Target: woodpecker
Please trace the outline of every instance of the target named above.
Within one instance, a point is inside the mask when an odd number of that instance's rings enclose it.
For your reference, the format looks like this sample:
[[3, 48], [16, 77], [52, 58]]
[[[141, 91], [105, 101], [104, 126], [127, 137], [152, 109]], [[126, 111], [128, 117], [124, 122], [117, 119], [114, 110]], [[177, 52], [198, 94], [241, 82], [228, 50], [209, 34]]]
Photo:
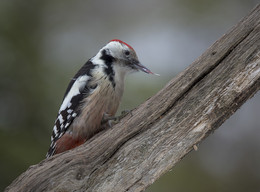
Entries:
[[101, 49], [99, 51], [95, 56], [88, 60], [76, 74], [70, 82], [66, 91], [53, 128], [50, 147], [46, 156], [47, 158], [54, 155], [76, 147], [82, 144], [96, 133], [102, 130], [101, 122], [110, 117], [114, 117], [119, 105], [122, 95], [123, 95], [125, 75], [133, 72], [142, 71], [149, 74], [155, 74], [140, 63], [135, 51], [129, 44], [117, 39], [113, 39]]

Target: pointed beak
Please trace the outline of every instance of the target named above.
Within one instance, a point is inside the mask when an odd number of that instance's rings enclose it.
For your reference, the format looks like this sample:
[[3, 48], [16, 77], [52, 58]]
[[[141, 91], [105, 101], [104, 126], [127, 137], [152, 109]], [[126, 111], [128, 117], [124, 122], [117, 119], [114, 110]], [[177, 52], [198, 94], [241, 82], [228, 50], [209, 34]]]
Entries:
[[134, 63], [134, 65], [136, 68], [136, 69], [144, 72], [148, 74], [159, 75], [159, 74], [154, 73], [146, 67], [139, 62], [138, 61]]

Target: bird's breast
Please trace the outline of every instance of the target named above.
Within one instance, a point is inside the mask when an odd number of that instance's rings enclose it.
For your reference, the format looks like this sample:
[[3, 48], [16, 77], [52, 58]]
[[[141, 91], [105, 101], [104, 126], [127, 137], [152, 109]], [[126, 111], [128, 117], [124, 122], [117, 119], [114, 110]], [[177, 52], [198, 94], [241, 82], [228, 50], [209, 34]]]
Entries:
[[119, 83], [114, 86], [108, 81], [107, 81], [106, 77], [102, 77], [104, 78], [100, 78], [95, 89], [91, 94], [84, 98], [82, 104], [81, 108], [81, 112], [77, 118], [76, 118], [71, 126], [69, 131], [76, 137], [83, 137], [87, 139], [91, 137], [96, 133], [100, 131], [101, 127], [100, 127], [103, 116], [106, 114], [106, 116], [114, 116], [118, 108], [123, 92], [123, 85]]

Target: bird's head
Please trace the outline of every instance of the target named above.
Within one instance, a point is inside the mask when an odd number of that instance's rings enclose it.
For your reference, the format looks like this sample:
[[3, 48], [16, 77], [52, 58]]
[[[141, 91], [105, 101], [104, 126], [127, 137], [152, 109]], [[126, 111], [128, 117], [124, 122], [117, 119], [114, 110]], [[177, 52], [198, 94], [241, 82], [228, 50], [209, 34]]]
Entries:
[[137, 56], [135, 51], [131, 46], [126, 43], [122, 41], [117, 39], [113, 39], [107, 44], [102, 48], [98, 54], [99, 55], [99, 59], [103, 61], [105, 65], [109, 68], [112, 65], [114, 65], [113, 68], [118, 68], [126, 73], [129, 73], [138, 71], [142, 71], [149, 74], [154, 74], [154, 73], [150, 71], [150, 70], [140, 63]]

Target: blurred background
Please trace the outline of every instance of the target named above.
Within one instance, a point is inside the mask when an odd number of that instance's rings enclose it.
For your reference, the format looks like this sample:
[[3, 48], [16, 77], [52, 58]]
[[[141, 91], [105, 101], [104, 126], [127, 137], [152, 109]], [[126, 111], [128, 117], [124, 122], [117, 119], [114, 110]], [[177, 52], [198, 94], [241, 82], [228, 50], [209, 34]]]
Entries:
[[[106, 1], [102, 0], [90, 1], [77, 0], [73, 1], [65, 0], [26, 1], [12, 0], [0, 0], [0, 137], [0, 192], [30, 166], [39, 162], [44, 159], [50, 143], [50, 137], [56, 115], [68, 83], [80, 67], [104, 45], [111, 39], [116, 38], [122, 39], [134, 47], [142, 63], [155, 72], [160, 74], [160, 77], [140, 73], [129, 76], [126, 80], [126, 89], [120, 110], [134, 108], [160, 90], [171, 79], [178, 73], [183, 70], [252, 9], [259, 2], [255, 0], [147, 0], [137, 1], [116, 0]], [[192, 152], [171, 170], [163, 176], [145, 191], [150, 192], [158, 191], [163, 192], [173, 191], [177, 192], [196, 191], [208, 192], [245, 191], [260, 192], [260, 110], [260, 92], [239, 109], [235, 114], [201, 144], [197, 152]]]

